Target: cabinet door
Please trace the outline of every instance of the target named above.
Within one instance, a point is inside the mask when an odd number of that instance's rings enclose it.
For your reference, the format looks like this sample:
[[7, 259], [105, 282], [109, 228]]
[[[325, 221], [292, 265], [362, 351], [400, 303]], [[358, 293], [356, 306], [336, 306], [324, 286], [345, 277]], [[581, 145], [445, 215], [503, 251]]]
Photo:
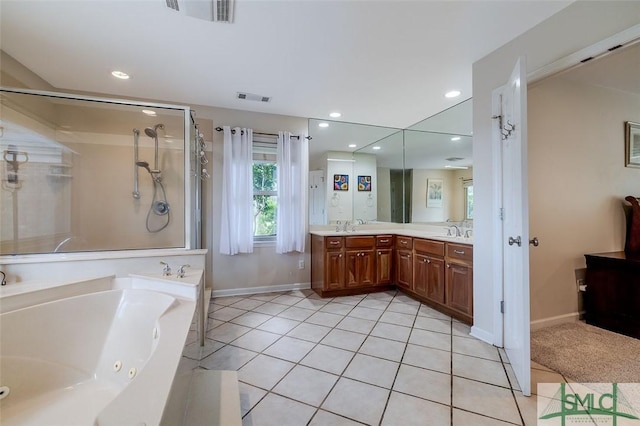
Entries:
[[427, 260], [427, 280], [426, 297], [439, 303], [445, 303], [445, 263], [443, 259], [428, 257]]
[[413, 275], [412, 277], [413, 268], [412, 255], [411, 251], [399, 250], [396, 252], [397, 284], [408, 289], [412, 289]]
[[360, 250], [358, 251], [346, 251], [346, 287], [354, 287], [374, 285], [375, 279], [375, 250]]
[[417, 253], [414, 257], [413, 268], [414, 266], [413, 287], [415, 292], [423, 296], [427, 297], [428, 273], [428, 266], [429, 258], [426, 256]]
[[327, 251], [325, 255], [325, 290], [335, 290], [344, 288], [345, 276], [345, 260], [342, 251]]
[[381, 285], [390, 284], [392, 283], [393, 261], [393, 249], [377, 249], [376, 268], [376, 284]]
[[451, 308], [471, 316], [473, 314], [472, 295], [472, 268], [466, 265], [454, 263], [447, 263], [446, 290], [446, 304]]

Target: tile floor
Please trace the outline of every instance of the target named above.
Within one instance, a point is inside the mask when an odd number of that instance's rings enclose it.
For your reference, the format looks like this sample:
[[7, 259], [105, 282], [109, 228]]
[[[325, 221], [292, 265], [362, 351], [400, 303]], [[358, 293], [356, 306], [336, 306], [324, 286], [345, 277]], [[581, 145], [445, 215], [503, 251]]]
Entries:
[[[195, 341], [195, 332], [190, 333], [180, 368], [187, 369], [238, 370], [243, 426], [279, 425], [400, 425], [460, 426], [471, 425], [536, 425], [536, 395], [529, 398], [522, 395], [503, 351], [469, 336], [469, 327], [414, 300], [399, 292], [386, 292], [364, 295], [322, 299], [310, 290], [211, 299], [205, 347], [201, 349]], [[532, 390], [537, 382], [566, 382], [563, 377], [537, 364], [532, 365]]]

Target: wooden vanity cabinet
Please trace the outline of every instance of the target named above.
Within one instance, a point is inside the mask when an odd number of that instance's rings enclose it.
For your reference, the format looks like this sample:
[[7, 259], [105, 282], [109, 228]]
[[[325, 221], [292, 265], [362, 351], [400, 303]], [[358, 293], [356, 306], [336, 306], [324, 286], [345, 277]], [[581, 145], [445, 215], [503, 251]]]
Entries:
[[376, 238], [376, 285], [391, 285], [393, 282], [393, 235], [378, 235]]
[[345, 237], [346, 275], [345, 286], [349, 288], [375, 285], [376, 275], [375, 262], [376, 258], [375, 253], [375, 237], [371, 236], [349, 236]]
[[440, 304], [445, 304], [445, 264], [444, 259], [445, 243], [439, 241], [416, 239], [414, 241], [414, 249], [415, 253], [414, 260], [414, 291], [418, 294], [425, 297], [430, 300]]
[[473, 269], [472, 265], [473, 255], [473, 247], [468, 245], [447, 243], [445, 259], [446, 263], [446, 303], [448, 307], [463, 315], [467, 320], [472, 321], [473, 317]]
[[413, 244], [413, 237], [396, 236], [396, 254], [395, 258], [396, 260], [395, 264], [396, 268], [396, 284], [408, 290], [413, 290], [413, 250], [412, 252]]

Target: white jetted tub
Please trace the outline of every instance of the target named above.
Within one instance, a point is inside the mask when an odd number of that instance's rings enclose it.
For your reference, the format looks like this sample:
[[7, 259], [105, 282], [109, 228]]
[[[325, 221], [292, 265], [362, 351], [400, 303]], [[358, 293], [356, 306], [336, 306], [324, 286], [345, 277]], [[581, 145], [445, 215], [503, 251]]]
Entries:
[[[14, 294], [10, 291], [2, 293], [0, 321], [0, 420], [3, 426], [18, 425], [156, 425], [160, 422], [195, 309], [198, 289], [193, 271], [190, 278], [183, 281], [141, 276], [122, 278], [110, 277], [51, 287], [36, 285], [37, 290]], [[45, 302], [23, 307], [33, 300]]]

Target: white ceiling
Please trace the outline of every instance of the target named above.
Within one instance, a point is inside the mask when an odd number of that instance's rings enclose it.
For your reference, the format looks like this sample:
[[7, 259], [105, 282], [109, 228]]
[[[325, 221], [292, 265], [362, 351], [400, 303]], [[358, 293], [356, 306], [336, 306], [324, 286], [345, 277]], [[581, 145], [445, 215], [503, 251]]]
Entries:
[[[167, 102], [221, 107], [303, 117], [327, 118], [329, 112], [337, 110], [344, 114], [340, 120], [404, 128], [447, 108], [471, 96], [472, 63], [564, 8], [571, 1], [399, 1], [236, 0], [234, 24], [216, 23], [193, 18], [168, 9], [164, 0], [124, 1], [75, 0], [65, 1], [1, 0], [0, 5], [1, 48], [58, 89], [66, 91], [85, 91], [118, 96], [152, 99]], [[273, 100], [267, 104], [235, 99], [238, 91], [270, 96]], [[110, 76], [114, 68], [128, 73], [133, 77], [125, 82]], [[462, 90], [462, 96], [455, 100], [444, 99], [443, 93], [452, 89]]]

